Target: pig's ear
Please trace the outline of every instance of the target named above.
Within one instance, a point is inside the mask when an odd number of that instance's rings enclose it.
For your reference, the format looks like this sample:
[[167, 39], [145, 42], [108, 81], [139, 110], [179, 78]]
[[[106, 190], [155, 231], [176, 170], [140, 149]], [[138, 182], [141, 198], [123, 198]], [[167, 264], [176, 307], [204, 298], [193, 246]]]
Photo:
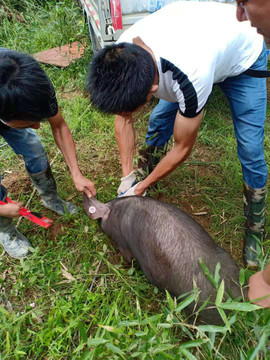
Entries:
[[103, 219], [107, 219], [109, 215], [110, 211], [110, 210], [109, 206], [98, 201], [98, 200], [93, 197], [89, 199], [84, 193], [83, 196], [83, 202], [84, 208], [89, 218], [90, 217], [92, 219], [99, 219], [99, 218]]

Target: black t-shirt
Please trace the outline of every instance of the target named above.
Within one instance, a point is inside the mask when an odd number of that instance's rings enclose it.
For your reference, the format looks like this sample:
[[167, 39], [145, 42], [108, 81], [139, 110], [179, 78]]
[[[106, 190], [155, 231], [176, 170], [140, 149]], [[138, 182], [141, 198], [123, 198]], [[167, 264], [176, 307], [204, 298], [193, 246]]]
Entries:
[[[48, 77], [49, 83], [51, 96], [50, 97], [50, 104], [49, 102], [50, 111], [46, 118], [48, 118], [52, 117], [56, 115], [58, 111], [58, 105], [57, 101], [54, 87], [49, 78]], [[2, 129], [3, 130], [7, 130], [11, 128], [0, 121], [0, 133]], [[0, 47], [0, 53], [6, 52], [13, 51], [6, 48]]]

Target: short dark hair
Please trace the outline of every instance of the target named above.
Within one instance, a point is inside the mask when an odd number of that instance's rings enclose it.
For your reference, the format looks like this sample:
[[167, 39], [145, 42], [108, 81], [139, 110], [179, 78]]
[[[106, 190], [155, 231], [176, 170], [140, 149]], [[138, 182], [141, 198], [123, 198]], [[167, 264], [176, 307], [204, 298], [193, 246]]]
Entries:
[[154, 61], [150, 53], [138, 45], [122, 42], [124, 43], [114, 44], [101, 49], [93, 58], [90, 64], [87, 79], [87, 87], [90, 94], [92, 103], [99, 109], [105, 112], [110, 113], [133, 112], [146, 102], [148, 94], [154, 81], [156, 68]]
[[27, 54], [21, 53], [12, 50], [0, 49], [0, 119], [6, 122], [14, 120], [36, 121], [39, 122], [45, 118], [52, 116], [52, 97], [54, 93], [54, 89], [52, 84], [45, 72], [34, 58]]

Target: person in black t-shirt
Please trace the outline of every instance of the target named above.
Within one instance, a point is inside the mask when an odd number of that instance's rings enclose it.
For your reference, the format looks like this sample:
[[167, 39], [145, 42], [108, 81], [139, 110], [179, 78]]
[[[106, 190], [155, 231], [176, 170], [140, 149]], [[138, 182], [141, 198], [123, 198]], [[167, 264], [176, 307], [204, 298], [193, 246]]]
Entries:
[[[73, 204], [63, 201], [58, 195], [54, 178], [46, 154], [38, 136], [33, 129], [38, 129], [42, 121], [49, 121], [55, 141], [65, 158], [70, 170], [76, 188], [90, 197], [96, 194], [94, 183], [83, 176], [80, 171], [77, 160], [74, 142], [70, 131], [62, 115], [56, 99], [54, 88], [50, 80], [37, 61], [30, 56], [11, 50], [0, 48], [0, 134], [13, 149], [18, 154], [22, 155], [25, 162], [26, 169], [34, 185], [40, 194], [44, 206], [62, 215], [66, 211], [72, 214], [76, 212], [76, 208]], [[19, 217], [19, 211], [21, 204], [0, 205], [0, 242], [10, 257], [19, 258], [26, 256], [29, 252], [30, 242], [14, 227], [13, 218]], [[0, 177], [0, 200], [4, 201], [8, 191], [1, 185], [1, 175]]]

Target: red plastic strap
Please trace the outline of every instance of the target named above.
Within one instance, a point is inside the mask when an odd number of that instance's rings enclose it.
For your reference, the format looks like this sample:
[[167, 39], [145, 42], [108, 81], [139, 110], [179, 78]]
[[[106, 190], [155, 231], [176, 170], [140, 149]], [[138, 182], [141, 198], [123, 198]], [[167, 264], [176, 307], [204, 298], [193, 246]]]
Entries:
[[[41, 218], [31, 213], [31, 211], [23, 207], [21, 207], [19, 211], [20, 215], [28, 219], [32, 222], [36, 224], [45, 228], [49, 228], [52, 224], [53, 222], [54, 221], [46, 217], [43, 217]], [[16, 204], [18, 203], [14, 201], [7, 197], [6, 196], [6, 201], [9, 203]], [[8, 203], [1, 201], [0, 200], [0, 205], [4, 205]]]

